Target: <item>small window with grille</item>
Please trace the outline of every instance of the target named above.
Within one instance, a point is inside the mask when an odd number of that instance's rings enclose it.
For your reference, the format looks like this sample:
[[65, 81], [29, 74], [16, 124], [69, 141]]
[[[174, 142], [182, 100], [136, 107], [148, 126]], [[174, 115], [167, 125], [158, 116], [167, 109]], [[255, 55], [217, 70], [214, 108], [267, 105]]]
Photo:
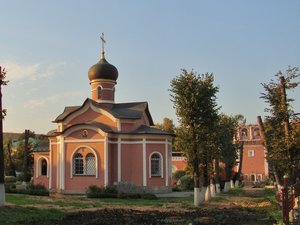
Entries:
[[84, 163], [82, 154], [78, 153], [76, 153], [73, 158], [73, 174], [76, 175], [83, 175], [84, 173]]
[[43, 176], [47, 176], [47, 163], [46, 159], [42, 159], [41, 162], [41, 175]]
[[90, 154], [87, 154], [86, 158], [85, 162], [86, 160], [86, 175], [96, 175], [96, 166], [95, 157], [92, 153], [88, 153]]
[[159, 154], [155, 153], [151, 156], [151, 176], [156, 177], [161, 177], [161, 158]]
[[90, 153], [89, 153], [86, 155], [85, 156], [78, 152], [74, 154], [73, 159], [73, 175], [84, 175], [95, 176], [96, 174], [96, 159], [94, 154]]

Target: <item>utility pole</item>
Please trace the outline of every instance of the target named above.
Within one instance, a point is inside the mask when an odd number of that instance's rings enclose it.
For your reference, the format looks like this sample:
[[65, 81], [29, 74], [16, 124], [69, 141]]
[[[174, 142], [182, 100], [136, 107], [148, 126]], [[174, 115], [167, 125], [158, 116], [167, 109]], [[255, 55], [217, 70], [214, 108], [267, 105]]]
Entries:
[[4, 182], [5, 184], [4, 175], [4, 155], [3, 136], [3, 120], [5, 113], [3, 112], [5, 112], [2, 108], [2, 86], [7, 84], [8, 82], [9, 81], [5, 81], [6, 76], [6, 72], [4, 68], [3, 70], [0, 65], [0, 114], [1, 112], [0, 119], [0, 207], [4, 205], [5, 201], [5, 189]]

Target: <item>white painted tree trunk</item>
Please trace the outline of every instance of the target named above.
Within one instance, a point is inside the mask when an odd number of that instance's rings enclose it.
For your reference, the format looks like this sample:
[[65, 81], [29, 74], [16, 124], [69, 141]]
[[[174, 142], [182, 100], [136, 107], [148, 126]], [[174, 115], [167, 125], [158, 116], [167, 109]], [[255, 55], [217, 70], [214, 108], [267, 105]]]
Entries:
[[216, 184], [210, 184], [210, 187], [211, 197], [215, 197], [216, 196], [215, 185]]
[[224, 186], [224, 190], [222, 191], [227, 192], [230, 190], [231, 184], [230, 186], [230, 181], [226, 181]]
[[201, 203], [200, 198], [200, 188], [194, 188], [194, 205], [197, 207], [199, 207]]
[[235, 186], [233, 180], [230, 180], [230, 186], [231, 190], [233, 188], [235, 188]]
[[220, 188], [220, 184], [218, 182], [216, 185], [216, 194], [220, 193], [221, 189]]
[[194, 204], [196, 207], [201, 206], [199, 205], [205, 201], [206, 188], [204, 187], [200, 188], [194, 188]]
[[239, 181], [237, 179], [235, 182], [235, 186], [236, 188], [239, 187]]
[[205, 189], [205, 201], [209, 201], [211, 197], [211, 195], [210, 186], [204, 187], [204, 186], [201, 188]]
[[0, 207], [4, 205], [5, 201], [5, 188], [4, 184], [0, 184]]

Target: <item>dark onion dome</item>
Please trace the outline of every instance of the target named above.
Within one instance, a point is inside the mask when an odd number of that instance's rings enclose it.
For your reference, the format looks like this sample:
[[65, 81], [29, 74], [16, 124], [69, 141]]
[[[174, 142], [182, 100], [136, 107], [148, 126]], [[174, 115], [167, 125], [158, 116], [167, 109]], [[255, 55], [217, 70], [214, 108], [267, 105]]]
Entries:
[[105, 60], [104, 54], [103, 52], [100, 61], [96, 64], [90, 67], [90, 68], [88, 72], [88, 76], [90, 81], [97, 79], [105, 79], [112, 80], [116, 81], [118, 77], [118, 72], [117, 68]]

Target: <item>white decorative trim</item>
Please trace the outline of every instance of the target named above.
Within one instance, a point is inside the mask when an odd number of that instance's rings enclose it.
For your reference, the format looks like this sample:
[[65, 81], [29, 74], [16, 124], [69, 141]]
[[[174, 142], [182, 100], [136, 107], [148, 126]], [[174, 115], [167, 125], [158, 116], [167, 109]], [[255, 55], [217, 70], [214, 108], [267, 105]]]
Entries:
[[71, 113], [71, 115], [69, 116], [67, 116], [66, 121], [65, 119], [64, 123], [67, 124], [72, 120], [85, 112], [90, 108], [90, 104], [85, 103], [84, 107], [82, 108], [78, 111]]
[[111, 84], [111, 83], [115, 84], [118, 83], [114, 80], [106, 79], [95, 79], [91, 81], [90, 84], [98, 82]]
[[[118, 121], [117, 120], [112, 114], [107, 111], [103, 109], [99, 108], [96, 107], [91, 104], [90, 103], [90, 108], [95, 112], [99, 113], [106, 116], [114, 122]], [[112, 103], [114, 103], [113, 101]]]
[[114, 88], [104, 88], [100, 85], [95, 88], [91, 89], [92, 93], [94, 91], [99, 87], [101, 87], [102, 90], [105, 90], [114, 91]]
[[145, 120], [147, 125], [149, 126], [150, 124], [149, 119], [146, 113], [145, 112], [144, 110], [143, 115], [143, 116]]
[[40, 175], [41, 177], [41, 160], [44, 159], [46, 160], [47, 164], [47, 178], [49, 178], [49, 162], [48, 158], [44, 157], [46, 156], [41, 156], [35, 161], [37, 162], [36, 165], [36, 177], [37, 179]]
[[117, 125], [117, 130], [120, 131], [121, 131], [121, 123], [120, 119], [116, 119]]
[[98, 163], [99, 159], [98, 161], [98, 156], [96, 152], [92, 147], [84, 145], [82, 145], [78, 147], [72, 152], [71, 156], [70, 171], [70, 177], [72, 180], [73, 176], [73, 160], [74, 154], [79, 150], [77, 149], [83, 148], [87, 148], [92, 151], [95, 156], [95, 161], [96, 173], [97, 174], [95, 175], [97, 180], [98, 176]]
[[64, 122], [65, 123], [67, 124], [72, 120], [85, 112], [90, 108], [91, 109], [95, 112], [99, 113], [106, 116], [112, 120], [114, 122], [116, 122], [116, 118], [111, 114], [105, 110], [103, 109], [98, 108], [94, 106], [90, 103], [85, 103], [84, 107], [80, 109], [80, 110], [73, 113], [69, 116], [68, 116]]
[[[79, 130], [83, 129], [87, 129], [94, 130], [94, 131], [99, 133], [104, 136], [106, 133], [102, 131], [102, 130], [91, 125], [86, 125], [80, 124], [82, 125], [76, 125], [71, 128], [65, 133], [64, 134], [65, 137], [70, 135], [72, 133]], [[69, 139], [68, 141], [70, 141]]]
[[147, 169], [146, 164], [146, 140], [147, 139], [143, 138], [142, 147], [143, 167], [143, 186], [147, 186], [147, 176], [146, 167]]
[[118, 176], [117, 178], [118, 182], [121, 182], [121, 175], [122, 177], [121, 172], [122, 172], [121, 167], [122, 166], [121, 163], [122, 156], [121, 155], [121, 140], [122, 139], [118, 138], [118, 143], [117, 152], [118, 150], [117, 154], [118, 168]]
[[64, 137], [62, 137], [61, 140], [61, 147], [60, 145], [61, 149], [61, 190], [64, 190], [65, 188], [65, 150]]
[[50, 139], [49, 154], [49, 162], [50, 160], [49, 167], [49, 190], [53, 189], [52, 188], [52, 143]]
[[81, 139], [79, 140], [65, 140], [65, 143], [88, 143], [101, 142], [105, 142], [105, 139]]
[[105, 141], [104, 154], [104, 185], [105, 187], [108, 186], [108, 139], [109, 138], [105, 137]]
[[100, 99], [96, 101], [99, 103], [112, 103], [113, 105], [114, 101], [112, 100], [104, 100]]
[[56, 158], [57, 156], [56, 160], [57, 162], [56, 166], [57, 164], [56, 173], [56, 189], [59, 189], [59, 180], [60, 174], [59, 175], [60, 162], [59, 164], [60, 160], [60, 156], [59, 158], [60, 154], [59, 155], [60, 151], [60, 145], [58, 142], [56, 146], [57, 147], [56, 150]]
[[[163, 173], [164, 175], [164, 168], [163, 163], [164, 159], [161, 153], [157, 151], [152, 152], [149, 156], [149, 160], [148, 158], [149, 162], [149, 175], [150, 179], [152, 177], [151, 172], [151, 158], [153, 154], [159, 154], [161, 159], [160, 162], [161, 160], [161, 166], [160, 164], [161, 170], [161, 174], [160, 178], [164, 178]], [[156, 177], [155, 175], [154, 177]]]
[[[143, 144], [145, 142], [147, 144], [164, 144], [167, 142], [163, 141], [122, 141], [121, 139], [121, 143], [124, 144]], [[119, 142], [115, 141], [107, 141], [112, 144], [116, 144]]]

